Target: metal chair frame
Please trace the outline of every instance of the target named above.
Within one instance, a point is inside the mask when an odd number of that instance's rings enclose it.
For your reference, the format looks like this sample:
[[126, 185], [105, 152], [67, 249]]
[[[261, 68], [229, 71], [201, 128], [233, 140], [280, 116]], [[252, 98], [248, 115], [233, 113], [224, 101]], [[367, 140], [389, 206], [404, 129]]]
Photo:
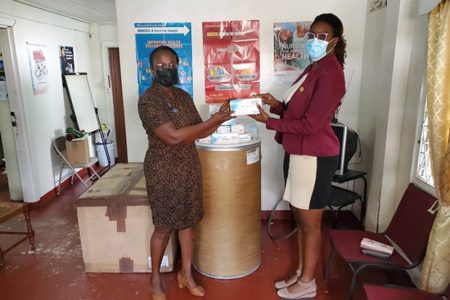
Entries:
[[[65, 136], [61, 136], [53, 140], [53, 147], [56, 153], [57, 153], [61, 160], [59, 179], [58, 183], [57, 192], [58, 196], [60, 193], [61, 183], [63, 170], [66, 168], [70, 169], [71, 175], [71, 184], [73, 184], [74, 176], [76, 176], [82, 182], [86, 189], [88, 188], [87, 183], [91, 180], [95, 180], [100, 178], [99, 174], [95, 170], [93, 167], [98, 161], [98, 157], [91, 157], [87, 163], [81, 164], [71, 164], [68, 160], [65, 154], [66, 150], [65, 143]], [[88, 169], [89, 177], [85, 180], [79, 175], [76, 169]]]

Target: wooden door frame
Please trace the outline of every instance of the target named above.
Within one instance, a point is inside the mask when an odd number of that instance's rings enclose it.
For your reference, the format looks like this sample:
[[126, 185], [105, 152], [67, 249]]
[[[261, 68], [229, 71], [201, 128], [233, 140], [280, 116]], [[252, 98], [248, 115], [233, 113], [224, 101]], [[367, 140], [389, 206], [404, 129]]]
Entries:
[[[114, 103], [112, 86], [111, 77], [110, 65], [109, 60], [109, 48], [119, 48], [119, 42], [102, 42], [102, 52], [103, 70], [103, 74], [105, 90], [107, 121], [109, 125], [113, 131], [113, 139], [116, 143], [116, 153], [120, 154], [119, 158], [119, 162], [128, 162], [126, 140], [126, 135], [124, 141], [119, 141], [121, 147], [119, 148], [119, 144], [117, 140], [115, 119], [114, 112]], [[123, 149], [119, 152], [117, 149]]]

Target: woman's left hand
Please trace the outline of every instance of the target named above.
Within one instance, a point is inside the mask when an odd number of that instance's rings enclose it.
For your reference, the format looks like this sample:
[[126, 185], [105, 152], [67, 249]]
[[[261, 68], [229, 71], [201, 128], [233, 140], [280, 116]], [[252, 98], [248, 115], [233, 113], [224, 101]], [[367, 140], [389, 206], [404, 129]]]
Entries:
[[269, 117], [268, 113], [258, 104], [257, 106], [259, 111], [259, 114], [255, 115], [250, 115], [250, 117], [251, 117], [257, 121], [264, 123], [266, 123], [266, 122]]

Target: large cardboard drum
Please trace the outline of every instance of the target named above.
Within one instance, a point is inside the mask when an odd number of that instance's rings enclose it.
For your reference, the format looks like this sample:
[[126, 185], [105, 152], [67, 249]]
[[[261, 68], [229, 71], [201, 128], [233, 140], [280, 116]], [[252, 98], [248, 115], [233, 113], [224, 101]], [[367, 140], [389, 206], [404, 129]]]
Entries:
[[202, 147], [197, 145], [202, 167], [204, 217], [197, 227], [196, 232], [196, 243], [194, 257], [194, 267], [201, 273], [209, 277], [223, 279], [239, 278], [251, 274], [260, 266], [260, 236], [261, 224], [260, 220], [261, 198], [261, 178], [260, 143], [258, 141], [249, 145], [222, 148]]

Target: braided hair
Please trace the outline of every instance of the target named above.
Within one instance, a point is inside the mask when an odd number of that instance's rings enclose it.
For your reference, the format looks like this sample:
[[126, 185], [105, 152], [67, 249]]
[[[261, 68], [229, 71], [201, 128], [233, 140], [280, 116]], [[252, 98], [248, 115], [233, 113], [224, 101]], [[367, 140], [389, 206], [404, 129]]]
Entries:
[[333, 36], [338, 38], [338, 42], [336, 43], [334, 52], [340, 64], [344, 67], [345, 59], [347, 55], [346, 50], [346, 41], [343, 35], [343, 25], [340, 19], [335, 15], [331, 13], [326, 13], [317, 16], [311, 25], [311, 27], [318, 22], [323, 22], [329, 24], [333, 29]]

